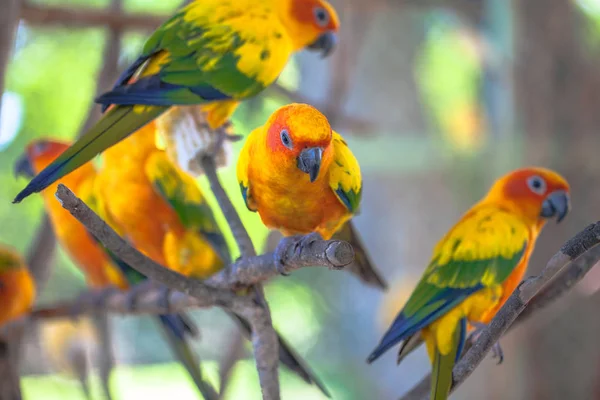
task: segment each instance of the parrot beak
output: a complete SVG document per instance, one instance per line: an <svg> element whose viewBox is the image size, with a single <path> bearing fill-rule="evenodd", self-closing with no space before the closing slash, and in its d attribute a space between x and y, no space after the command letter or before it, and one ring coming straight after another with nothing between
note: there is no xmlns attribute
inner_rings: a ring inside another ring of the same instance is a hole
<svg viewBox="0 0 600 400"><path fill-rule="evenodd" d="M548 218L557 217L557 223L559 223L563 220L570 210L570 199L569 195L566 191L562 190L558 190L549 194L544 201L542 205L542 210L540 216L544 218Z"/></svg>
<svg viewBox="0 0 600 400"><path fill-rule="evenodd" d="M32 164L27 154L25 153L15 162L13 172L16 177L23 176L31 179L35 176L35 172L34 172Z"/></svg>
<svg viewBox="0 0 600 400"><path fill-rule="evenodd" d="M321 51L321 57L325 58L333 51L336 46L337 42L337 37L336 33L332 32L331 30L320 35L316 41L307 46L308 49L312 51Z"/></svg>
<svg viewBox="0 0 600 400"><path fill-rule="evenodd" d="M303 150L300 154L297 159L297 167L305 173L309 174L310 180L311 183L315 181L319 175L323 153L323 149L319 147L311 147Z"/></svg>

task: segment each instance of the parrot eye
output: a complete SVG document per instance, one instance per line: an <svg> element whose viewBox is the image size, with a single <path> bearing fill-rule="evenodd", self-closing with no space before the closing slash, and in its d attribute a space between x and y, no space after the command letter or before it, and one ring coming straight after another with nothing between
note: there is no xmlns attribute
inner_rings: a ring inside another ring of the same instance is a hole
<svg viewBox="0 0 600 400"><path fill-rule="evenodd" d="M328 11L321 7L315 7L313 10L314 15L317 23L320 27L326 27L329 23L330 17Z"/></svg>
<svg viewBox="0 0 600 400"><path fill-rule="evenodd" d="M537 194L541 195L545 193L546 191L546 183L544 179L538 176L533 176L529 178L528 177L527 184L528 186L531 191Z"/></svg>
<svg viewBox="0 0 600 400"><path fill-rule="evenodd" d="M33 147L33 153L37 155L43 154L48 148L49 146L50 145L46 142L44 141L36 143Z"/></svg>
<svg viewBox="0 0 600 400"><path fill-rule="evenodd" d="M293 147L293 144L291 139L289 135L289 133L286 129L282 129L280 133L281 143L282 141L283 145L290 149L294 148Z"/></svg>

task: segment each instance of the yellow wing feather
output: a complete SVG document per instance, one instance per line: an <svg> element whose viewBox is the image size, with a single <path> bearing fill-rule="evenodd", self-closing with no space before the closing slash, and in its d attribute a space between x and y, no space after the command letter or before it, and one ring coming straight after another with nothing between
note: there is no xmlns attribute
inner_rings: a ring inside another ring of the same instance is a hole
<svg viewBox="0 0 600 400"><path fill-rule="evenodd" d="M426 281L437 286L458 288L467 287L480 283L486 286L496 285L502 283L519 263L525 254L526 245L531 241L529 227L515 215L495 207L485 206L471 210L434 248L432 260L425 274Z"/></svg>
<svg viewBox="0 0 600 400"><path fill-rule="evenodd" d="M360 203L362 191L362 178L359 163L340 134L334 131L332 140L334 151L334 158L330 167L329 183L338 198L349 210L353 214L357 213Z"/></svg>

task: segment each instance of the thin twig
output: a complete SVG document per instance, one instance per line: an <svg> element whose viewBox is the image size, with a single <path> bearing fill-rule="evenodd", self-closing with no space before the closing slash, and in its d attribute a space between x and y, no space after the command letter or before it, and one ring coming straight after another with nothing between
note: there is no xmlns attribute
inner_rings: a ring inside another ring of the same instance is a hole
<svg viewBox="0 0 600 400"><path fill-rule="evenodd" d="M600 221L587 227L565 243L560 250L552 257L539 275L523 281L505 303L488 326L481 332L473 345L458 362L453 370L453 391L465 381L481 362L494 345L528 306L538 293L548 293L542 290L546 287L556 287L550 291L554 297L548 295L540 304L556 299L559 295L563 294L587 273L600 259L600 252L596 247L600 242ZM426 377L400 399L405 400L426 399L428 394L427 388L430 378ZM549 284L556 277L563 278Z"/></svg>
<svg viewBox="0 0 600 400"><path fill-rule="evenodd" d="M245 317L251 326L253 347L263 399L280 400L280 389L278 372L279 360L279 346L278 337L273 325L268 304L265 298L263 288L259 283L253 286L254 292L255 308ZM199 160L210 184L212 190L233 234L242 257L254 257L256 253L251 239L232 203L227 195L218 178L214 158L210 156L204 156Z"/></svg>
<svg viewBox="0 0 600 400"><path fill-rule="evenodd" d="M210 184L210 186L228 223L240 252L243 257L256 256L255 250L249 235L244 226L239 216L225 191L219 181L214 160L211 156L205 156L201 158L200 162Z"/></svg>

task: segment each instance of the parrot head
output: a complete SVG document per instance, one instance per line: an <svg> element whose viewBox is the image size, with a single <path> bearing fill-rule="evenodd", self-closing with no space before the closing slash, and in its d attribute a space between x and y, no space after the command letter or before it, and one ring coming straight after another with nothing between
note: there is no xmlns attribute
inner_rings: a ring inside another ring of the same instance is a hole
<svg viewBox="0 0 600 400"><path fill-rule="evenodd" d="M332 129L326 117L315 108L309 105L295 103L284 106L274 112L267 123L267 145L272 154L279 159L279 163L292 169L296 168L308 176L310 182L314 182L319 177L320 171L326 169L331 162L333 156L332 139Z"/></svg>
<svg viewBox="0 0 600 400"><path fill-rule="evenodd" d="M288 0L290 1L277 0L279 4L285 5L290 4L284 11L290 17L284 17L284 25L289 32L296 50L300 50L306 48L312 51L317 51L321 52L323 58L327 56L334 50L337 40L337 32L339 29L339 18L333 6L324 0Z"/></svg>
<svg viewBox="0 0 600 400"><path fill-rule="evenodd" d="M570 190L569 185L565 179L555 172L544 168L530 167L512 171L498 180L491 189L485 200L496 202L516 213L540 227L547 219L556 218L558 222L562 221L570 210Z"/></svg>
<svg viewBox="0 0 600 400"><path fill-rule="evenodd" d="M0 244L0 272L4 272L10 270L22 268L25 264L24 261L14 248L10 247Z"/></svg>
<svg viewBox="0 0 600 400"><path fill-rule="evenodd" d="M69 147L68 143L56 140L48 139L38 139L31 142L26 148L24 153L16 162L14 166L14 172L15 176L23 176L28 178L32 178L42 170L61 154Z"/></svg>

